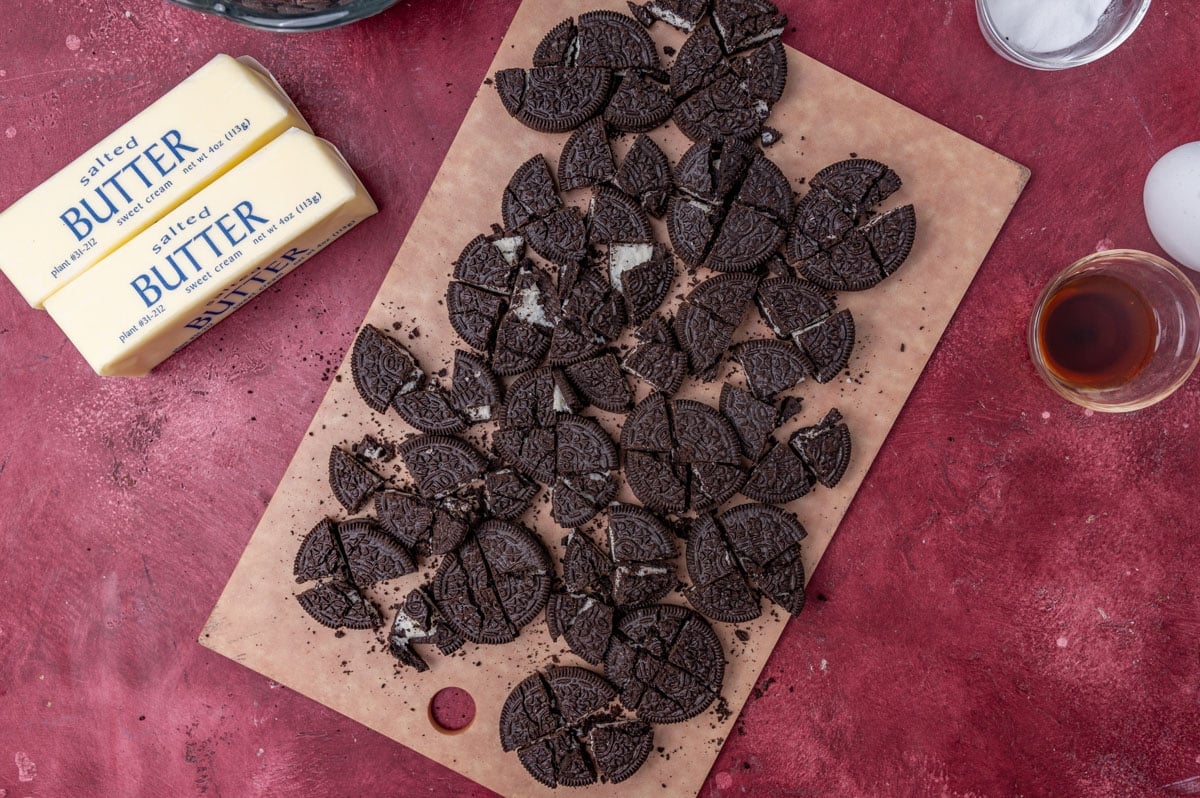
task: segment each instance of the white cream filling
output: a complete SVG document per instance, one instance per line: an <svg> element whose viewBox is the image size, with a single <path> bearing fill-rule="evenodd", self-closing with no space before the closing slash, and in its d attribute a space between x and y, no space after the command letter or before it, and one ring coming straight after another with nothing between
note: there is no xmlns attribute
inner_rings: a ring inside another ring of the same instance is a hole
<svg viewBox="0 0 1200 798"><path fill-rule="evenodd" d="M542 327L554 327L553 323L546 315L540 290L535 286L530 286L517 292L519 301L513 305L510 312L520 321Z"/></svg>
<svg viewBox="0 0 1200 798"><path fill-rule="evenodd" d="M564 395L558 386L556 385L553 390L553 408L555 412L572 412L570 407Z"/></svg>
<svg viewBox="0 0 1200 798"><path fill-rule="evenodd" d="M654 245L647 243L641 244L614 244L609 247L608 258L610 285L617 291L623 293L622 277L624 273L640 266L651 260L654 255Z"/></svg>
<svg viewBox="0 0 1200 798"><path fill-rule="evenodd" d="M523 237L519 236L513 236L495 240L492 243L510 265L516 265L519 253L523 247L524 243Z"/></svg>
<svg viewBox="0 0 1200 798"><path fill-rule="evenodd" d="M649 11L660 20L672 26L689 33L695 28L692 22L668 9L664 9L656 4L651 4Z"/></svg>

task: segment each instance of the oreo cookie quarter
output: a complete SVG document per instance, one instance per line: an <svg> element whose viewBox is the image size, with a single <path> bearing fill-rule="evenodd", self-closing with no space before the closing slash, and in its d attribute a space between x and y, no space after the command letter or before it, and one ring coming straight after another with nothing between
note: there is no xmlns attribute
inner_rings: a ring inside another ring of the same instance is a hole
<svg viewBox="0 0 1200 798"><path fill-rule="evenodd" d="M607 137L604 120L598 117L576 128L563 147L558 164L558 182L561 189L565 191L602 184L613 179L616 174L616 164Z"/></svg>
<svg viewBox="0 0 1200 798"><path fill-rule="evenodd" d="M356 512L372 494L384 485L384 479L359 462L351 455L337 446L331 448L328 471L330 488L338 502L350 512Z"/></svg>
<svg viewBox="0 0 1200 798"><path fill-rule="evenodd" d="M629 196L638 198L647 213L660 219L666 211L667 200L672 186L670 162L659 146L648 136L639 134L622 162L614 184Z"/></svg>

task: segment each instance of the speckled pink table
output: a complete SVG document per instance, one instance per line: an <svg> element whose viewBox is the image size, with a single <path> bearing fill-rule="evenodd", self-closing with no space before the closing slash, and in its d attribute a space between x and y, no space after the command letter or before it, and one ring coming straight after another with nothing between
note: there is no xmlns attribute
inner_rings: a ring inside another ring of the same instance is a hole
<svg viewBox="0 0 1200 798"><path fill-rule="evenodd" d="M1158 155L1198 136L1200 11L1184 0L1157 0L1136 36L1108 59L1075 71L1040 75L1003 62L985 46L966 0L814 0L784 4L797 23L785 41L920 112L1029 166L1035 175L921 380L809 587L810 607L790 625L704 788L703 795L1189 795L1200 788L1200 377L1158 407L1123 417L1094 416L1061 402L1038 382L1024 352L1023 331L1034 295L1058 268L1102 245L1157 250L1141 213L1141 180ZM511 17L515 2L412 0L369 22L320 35L284 37L250 32L151 0L6 0L0 30L0 208L12 202L217 51L257 56L280 76L316 129L339 143L381 203L380 215L142 381L96 378L44 314L30 310L5 280L0 286L0 796L475 795L484 791L441 767L200 647L194 642L391 261ZM384 139L407 155L399 161L379 157Z"/></svg>

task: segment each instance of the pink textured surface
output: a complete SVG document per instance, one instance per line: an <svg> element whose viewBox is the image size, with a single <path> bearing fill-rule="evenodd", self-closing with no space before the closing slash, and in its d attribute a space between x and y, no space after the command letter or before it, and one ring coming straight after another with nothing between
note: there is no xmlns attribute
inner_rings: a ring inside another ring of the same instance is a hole
<svg viewBox="0 0 1200 798"><path fill-rule="evenodd" d="M706 795L1173 795L1200 788L1200 521L1200 377L1158 407L1123 417L1094 416L1061 402L1037 381L1024 350L1023 328L1035 294L1057 269L1103 244L1157 250L1141 213L1141 180L1158 155L1197 136L1195 64L1200 63L1200 11L1187 2L1159 0L1133 39L1103 62L1060 74L1037 74L1004 62L986 48L966 0L813 0L785 5L797 23L785 40L865 84L1031 167L1033 179L907 406L809 588L811 605L786 633L703 791ZM251 32L152 0L5 0L0 27L0 207L5 207L215 53L252 54L274 70L318 132L337 142L378 199L382 213L142 381L97 379L44 314L30 310L6 280L0 286L0 796L484 794L453 773L196 645L195 639L299 440L440 163L516 5L508 0L411 0L372 20L345 29L295 38Z"/></svg>

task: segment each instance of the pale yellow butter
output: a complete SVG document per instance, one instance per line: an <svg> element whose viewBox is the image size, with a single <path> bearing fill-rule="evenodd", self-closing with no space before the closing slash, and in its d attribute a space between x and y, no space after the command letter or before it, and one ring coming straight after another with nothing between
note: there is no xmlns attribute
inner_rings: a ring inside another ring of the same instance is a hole
<svg viewBox="0 0 1200 798"><path fill-rule="evenodd" d="M310 129L289 98L270 74L252 58L219 55L143 111L0 214L0 267L31 305L42 308L46 298L288 128Z"/></svg>
<svg viewBox="0 0 1200 798"><path fill-rule="evenodd" d="M49 298L44 306L98 374L117 376L143 375L378 209L335 147L303 130L289 130Z"/></svg>

